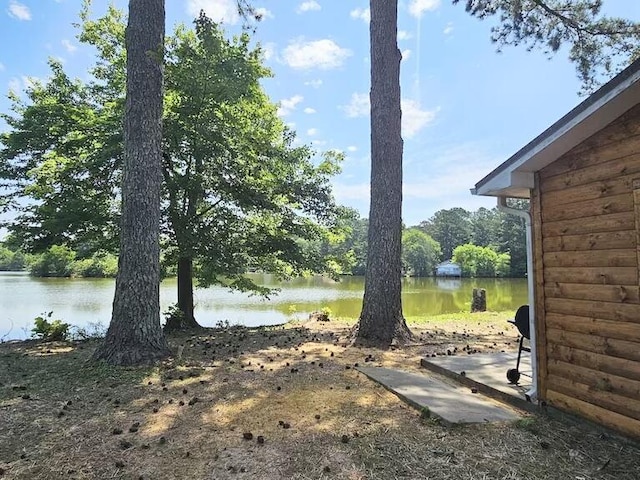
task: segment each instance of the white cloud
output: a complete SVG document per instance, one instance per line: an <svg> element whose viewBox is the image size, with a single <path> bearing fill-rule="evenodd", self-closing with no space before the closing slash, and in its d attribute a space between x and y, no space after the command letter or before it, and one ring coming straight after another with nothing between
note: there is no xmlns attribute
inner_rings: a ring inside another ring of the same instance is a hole
<svg viewBox="0 0 640 480"><path fill-rule="evenodd" d="M313 87L314 88L320 88L318 87L322 86L323 82L321 79L314 79L316 80L312 80L304 82L304 85Z"/></svg>
<svg viewBox="0 0 640 480"><path fill-rule="evenodd" d="M353 93L350 100L348 104L341 107L349 118L354 118L366 116L370 114L370 99L368 94L364 93Z"/></svg>
<svg viewBox="0 0 640 480"><path fill-rule="evenodd" d="M435 119L436 114L439 109L431 110L422 110L419 103L414 100L402 100L402 135L406 138L411 138Z"/></svg>
<svg viewBox="0 0 640 480"><path fill-rule="evenodd" d="M0 61L0 71L4 71L5 69L4 63L3 65Z"/></svg>
<svg viewBox="0 0 640 480"><path fill-rule="evenodd" d="M350 12L350 16L355 19L359 19L365 22L365 23L369 23L370 21L370 8L356 8Z"/></svg>
<svg viewBox="0 0 640 480"><path fill-rule="evenodd" d="M318 134L318 129L316 128L311 128L307 130L307 135L310 136L314 136Z"/></svg>
<svg viewBox="0 0 640 480"><path fill-rule="evenodd" d="M187 12L191 17L197 17L202 9L213 20L218 23L222 22L230 24L234 24L239 21L239 17L236 0L187 0L186 4Z"/></svg>
<svg viewBox="0 0 640 480"><path fill-rule="evenodd" d="M348 152L355 152L359 149L355 146L348 146L347 149Z"/></svg>
<svg viewBox="0 0 640 480"><path fill-rule="evenodd" d="M26 5L22 4L15 0L11 0L9 3L9 7L7 12L10 16L19 20L26 21L31 20L31 11Z"/></svg>
<svg viewBox="0 0 640 480"><path fill-rule="evenodd" d="M421 130L434 120L439 109L429 110L423 110L418 102L412 100L404 99L401 101L402 117L402 133L403 137L408 139L412 138ZM347 117L354 118L366 116L370 114L370 101L369 94L353 93L349 104L340 107L345 111Z"/></svg>
<svg viewBox="0 0 640 480"><path fill-rule="evenodd" d="M261 18L263 20L270 18L274 18L274 15L271 11L264 7L260 7L255 9L255 14Z"/></svg>
<svg viewBox="0 0 640 480"><path fill-rule="evenodd" d="M397 37L399 41L411 39L412 37L412 35L408 32L404 30L398 30Z"/></svg>
<svg viewBox="0 0 640 480"><path fill-rule="evenodd" d="M325 39L306 42L301 39L292 42L282 51L282 57L285 64L295 69L306 70L316 68L326 70L336 68L342 65L347 58L353 54L350 50L341 47L331 39Z"/></svg>
<svg viewBox="0 0 640 480"><path fill-rule="evenodd" d="M67 39L63 39L61 42L62 44L68 52L73 52L77 50L77 46L72 43L68 40Z"/></svg>
<svg viewBox="0 0 640 480"><path fill-rule="evenodd" d="M437 9L440 5L440 0L411 0L409 7L409 12L415 17L420 18L425 11L431 11Z"/></svg>
<svg viewBox="0 0 640 480"><path fill-rule="evenodd" d="M345 200L358 200L369 201L370 193L370 182L355 184L333 183L333 191L339 203L344 203Z"/></svg>
<svg viewBox="0 0 640 480"><path fill-rule="evenodd" d="M303 101L304 97L300 95L295 95L287 99L280 100L280 105L278 109L277 114L282 117L287 115L294 111L299 103Z"/></svg>
<svg viewBox="0 0 640 480"><path fill-rule="evenodd" d="M307 107L302 111L307 114L315 114L316 112L315 108Z"/></svg>
<svg viewBox="0 0 640 480"><path fill-rule="evenodd" d="M310 11L317 11L321 10L321 6L320 5L317 1L313 0L309 0L302 3L297 7L296 12L299 14Z"/></svg>
<svg viewBox="0 0 640 480"><path fill-rule="evenodd" d="M406 49L401 52L403 61L409 59L412 53L413 52L409 49Z"/></svg>
<svg viewBox="0 0 640 480"><path fill-rule="evenodd" d="M321 140L315 139L316 140L312 140L311 143L314 147L322 147L327 145L329 143L325 140Z"/></svg>
<svg viewBox="0 0 640 480"><path fill-rule="evenodd" d="M451 22L449 22L443 31L444 35L450 35L453 31L454 30L453 23Z"/></svg>

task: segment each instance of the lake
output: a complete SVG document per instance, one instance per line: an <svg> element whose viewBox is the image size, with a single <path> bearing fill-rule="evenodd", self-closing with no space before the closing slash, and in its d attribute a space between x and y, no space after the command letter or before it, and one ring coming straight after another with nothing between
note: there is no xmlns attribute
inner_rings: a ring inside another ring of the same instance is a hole
<svg viewBox="0 0 640 480"><path fill-rule="evenodd" d="M313 311L328 307L334 316L356 318L360 313L364 283L364 277L343 277L339 283L323 277L301 278L279 283L271 274L252 274L252 278L260 284L281 289L280 293L266 300L256 296L232 292L220 287L195 290L196 318L202 326L212 326L221 321L250 326L281 324L294 317L302 319ZM105 326L109 323L115 283L114 279L63 278L35 278L21 272L0 272L0 339L28 338L35 317L44 312L53 311L53 318L78 326L84 326L96 322ZM528 301L526 279L470 279L404 278L403 283L403 307L406 318L443 313L453 313L469 310L473 288L486 288L488 309L498 311L514 309ZM177 300L176 278L164 280L161 285L161 307L163 312Z"/></svg>

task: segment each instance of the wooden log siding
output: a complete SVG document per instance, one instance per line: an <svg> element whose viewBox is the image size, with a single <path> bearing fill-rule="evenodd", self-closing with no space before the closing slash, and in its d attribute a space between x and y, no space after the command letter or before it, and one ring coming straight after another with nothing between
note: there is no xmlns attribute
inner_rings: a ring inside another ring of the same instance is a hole
<svg viewBox="0 0 640 480"><path fill-rule="evenodd" d="M545 324L538 330L544 333L539 362L545 366L539 395L551 405L579 414L630 435L640 437L640 130L640 106L636 106L616 121L538 173L534 195L537 219L534 226L538 230L534 250L536 273L536 307L545 313L536 317Z"/></svg>

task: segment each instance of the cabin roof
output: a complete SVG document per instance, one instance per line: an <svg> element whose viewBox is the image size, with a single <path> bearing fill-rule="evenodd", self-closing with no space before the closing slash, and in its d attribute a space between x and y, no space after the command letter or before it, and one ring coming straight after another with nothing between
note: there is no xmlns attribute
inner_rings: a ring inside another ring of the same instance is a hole
<svg viewBox="0 0 640 480"><path fill-rule="evenodd" d="M437 268L451 266L456 267L460 267L460 265L456 263L451 260L447 260L447 261L442 262L435 267Z"/></svg>
<svg viewBox="0 0 640 480"><path fill-rule="evenodd" d="M477 183L470 193L475 195L529 198L531 189L534 188L534 173L542 169L585 140L593 135L640 102L640 59L634 62L620 73L513 155Z"/></svg>

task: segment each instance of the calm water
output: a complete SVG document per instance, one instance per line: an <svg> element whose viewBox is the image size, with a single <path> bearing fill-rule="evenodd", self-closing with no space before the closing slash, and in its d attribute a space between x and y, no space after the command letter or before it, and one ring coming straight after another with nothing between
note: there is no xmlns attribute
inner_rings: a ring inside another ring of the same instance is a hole
<svg viewBox="0 0 640 480"><path fill-rule="evenodd" d="M267 300L217 287L195 290L196 318L203 326L214 326L217 322L227 320L231 323L252 326L283 323L292 317L305 318L309 312L329 306L334 315L344 317L358 317L361 308L364 283L363 277L344 277L340 282L318 277L279 283L270 275L254 274L253 278L260 284L281 288L280 293ZM115 284L113 279L49 279L33 278L24 273L0 272L0 338L24 338L29 336L34 317L46 311L54 311L53 316L73 325L84 326L94 321L108 326ZM410 317L428 314L453 313L469 309L472 289L477 287L487 289L488 309L498 311L512 309L527 302L526 279L464 279L406 278L403 284L403 304L405 316ZM161 301L162 311L177 301L176 279L166 279L161 285Z"/></svg>

